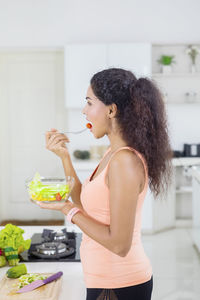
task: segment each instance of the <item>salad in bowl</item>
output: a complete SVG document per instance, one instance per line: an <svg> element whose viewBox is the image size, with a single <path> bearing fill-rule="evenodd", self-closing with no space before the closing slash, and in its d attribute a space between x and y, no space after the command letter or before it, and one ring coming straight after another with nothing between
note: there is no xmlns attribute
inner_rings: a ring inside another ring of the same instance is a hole
<svg viewBox="0 0 200 300"><path fill-rule="evenodd" d="M26 187L31 200L31 201L35 202L40 201L46 203L59 202L57 201L62 202L66 201L69 197L74 185L74 178L70 176L66 178L41 177L39 173L36 173L33 179L29 180L26 180Z"/></svg>

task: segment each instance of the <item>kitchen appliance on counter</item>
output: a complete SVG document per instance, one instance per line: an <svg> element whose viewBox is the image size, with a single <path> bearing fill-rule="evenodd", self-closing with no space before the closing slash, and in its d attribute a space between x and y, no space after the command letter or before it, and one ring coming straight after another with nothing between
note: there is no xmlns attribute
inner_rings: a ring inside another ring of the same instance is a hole
<svg viewBox="0 0 200 300"><path fill-rule="evenodd" d="M200 144L184 144L184 148L183 152L185 157L200 157Z"/></svg>
<svg viewBox="0 0 200 300"><path fill-rule="evenodd" d="M25 262L53 262L57 261L64 262L80 262L80 252L79 252L82 235L81 233L69 232L65 228L58 232L48 229L44 229L42 233L36 233L32 236L31 241L31 245L29 250L25 251L19 255L20 257L20 261Z"/></svg>
<svg viewBox="0 0 200 300"><path fill-rule="evenodd" d="M182 157L183 157L183 152L178 150L173 150L173 157L177 158Z"/></svg>
<svg viewBox="0 0 200 300"><path fill-rule="evenodd" d="M200 157L200 144L184 144L183 147L183 151L177 150L173 150L173 157L179 158L180 157Z"/></svg>

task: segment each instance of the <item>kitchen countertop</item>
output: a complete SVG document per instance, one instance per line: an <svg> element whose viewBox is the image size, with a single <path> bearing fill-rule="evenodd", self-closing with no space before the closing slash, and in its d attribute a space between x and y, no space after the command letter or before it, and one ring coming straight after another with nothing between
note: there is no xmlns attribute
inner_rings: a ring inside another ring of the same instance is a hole
<svg viewBox="0 0 200 300"><path fill-rule="evenodd" d="M91 159L87 160L73 159L72 162L75 169L80 171L83 170L91 170L95 169L98 164L100 160L93 160ZM185 166L200 165L200 157L181 157L179 158L173 158L172 161L173 166Z"/></svg>
<svg viewBox="0 0 200 300"><path fill-rule="evenodd" d="M84 300L86 296L86 290L83 278L82 266L80 262L45 262L39 263L34 262L30 263L26 263L27 269L29 273L40 272L40 273L47 272L54 273L59 271L63 271L62 282L62 288L60 293L59 300ZM52 229L57 231L63 229L65 226L18 226L25 231L23 235L24 239L30 238L34 234L32 233L36 233L42 232L44 228ZM11 267L7 265L7 266L0 268L0 281L7 271ZM67 227L67 231L76 231L76 227L71 226ZM3 226L0 226L0 230L4 228Z"/></svg>
<svg viewBox="0 0 200 300"><path fill-rule="evenodd" d="M196 178L199 183L200 183L200 166L193 166L192 171L192 175Z"/></svg>
<svg viewBox="0 0 200 300"><path fill-rule="evenodd" d="M200 157L181 157L179 158L173 158L172 161L173 166L187 166L200 165Z"/></svg>

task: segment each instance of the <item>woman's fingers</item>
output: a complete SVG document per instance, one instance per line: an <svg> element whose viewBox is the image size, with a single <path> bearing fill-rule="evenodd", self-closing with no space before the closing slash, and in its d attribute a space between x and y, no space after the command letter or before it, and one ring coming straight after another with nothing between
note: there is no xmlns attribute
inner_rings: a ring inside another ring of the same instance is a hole
<svg viewBox="0 0 200 300"><path fill-rule="evenodd" d="M65 134L61 133L59 133L56 129L52 128L51 131L47 131L46 134L46 149L47 149L53 152L61 158L62 158L69 154L66 144L67 143L69 143L69 139L68 138Z"/></svg>
<svg viewBox="0 0 200 300"><path fill-rule="evenodd" d="M47 131L45 135L46 139L46 144L47 144L50 138L54 135L55 135L56 132L58 132L56 129L52 128L51 131Z"/></svg>
<svg viewBox="0 0 200 300"><path fill-rule="evenodd" d="M58 132L52 134L51 132L49 135L47 131L46 138L46 146L49 147L50 147L55 144L59 142L59 141L68 142L69 142L69 140L67 136L63 134L59 133L56 133Z"/></svg>
<svg viewBox="0 0 200 300"><path fill-rule="evenodd" d="M73 205L68 199L67 201L60 203L45 203L38 201L36 203L39 207L40 205L40 208L53 210L57 210L61 211L65 206L69 206L69 208L73 207Z"/></svg>
<svg viewBox="0 0 200 300"><path fill-rule="evenodd" d="M55 147L59 146L60 143L60 146L65 143L69 142L68 139L63 137L58 136L53 138L51 139L53 140L50 139L47 145L47 148L50 149L54 148Z"/></svg>
<svg viewBox="0 0 200 300"><path fill-rule="evenodd" d="M57 132L57 133L52 134L49 140L50 143L56 139L66 139L69 143L69 141L68 137L64 134L60 133Z"/></svg>
<svg viewBox="0 0 200 300"><path fill-rule="evenodd" d="M62 210L62 209L65 205L64 201L63 203L44 203L37 201L37 203L40 207L44 209L57 210Z"/></svg>
<svg viewBox="0 0 200 300"><path fill-rule="evenodd" d="M48 149L55 152L56 150L63 149L63 147L67 148L65 147L67 146L63 145L63 141L61 141L57 143L50 146L49 147Z"/></svg>

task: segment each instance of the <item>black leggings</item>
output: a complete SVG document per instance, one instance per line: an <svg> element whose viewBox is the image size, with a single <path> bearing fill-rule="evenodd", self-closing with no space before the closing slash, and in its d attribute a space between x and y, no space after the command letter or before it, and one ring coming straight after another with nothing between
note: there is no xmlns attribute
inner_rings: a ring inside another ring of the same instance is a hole
<svg viewBox="0 0 200 300"><path fill-rule="evenodd" d="M126 287L120 288L108 289L88 288L87 289L87 293L86 300L151 300L151 296L153 288L153 275L150 280L144 283L133 286Z"/></svg>

